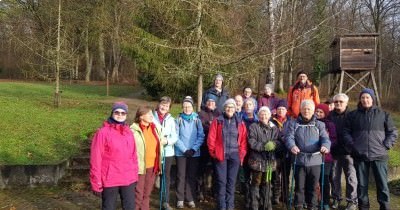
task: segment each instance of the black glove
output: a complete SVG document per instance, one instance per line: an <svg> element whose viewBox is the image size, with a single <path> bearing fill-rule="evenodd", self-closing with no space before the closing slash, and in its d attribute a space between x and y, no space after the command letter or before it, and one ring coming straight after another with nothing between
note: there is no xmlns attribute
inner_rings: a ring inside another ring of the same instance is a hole
<svg viewBox="0 0 400 210"><path fill-rule="evenodd" d="M92 191L93 195L97 196L98 197L102 197L102 192Z"/></svg>
<svg viewBox="0 0 400 210"><path fill-rule="evenodd" d="M188 149L190 150L186 150L184 153L185 156L187 157L191 157L195 154L195 150L193 149Z"/></svg>

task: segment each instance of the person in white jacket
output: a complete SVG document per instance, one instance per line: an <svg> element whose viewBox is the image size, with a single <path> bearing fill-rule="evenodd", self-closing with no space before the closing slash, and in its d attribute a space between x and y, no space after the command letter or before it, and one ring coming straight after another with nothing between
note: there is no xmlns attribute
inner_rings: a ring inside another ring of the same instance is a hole
<svg viewBox="0 0 400 210"><path fill-rule="evenodd" d="M162 129L162 134L167 141L167 143L164 147L164 152L165 160L163 163L164 170L162 176L163 181L160 182L165 184L160 188L164 190L163 195L163 209L168 210L172 209L169 204L169 199L170 177L171 168L175 155L174 149L174 145L178 138L175 125L175 119L170 115L169 111L171 107L171 98L167 96L160 97L160 99L158 104L156 108L153 112L154 118L154 123L161 125Z"/></svg>

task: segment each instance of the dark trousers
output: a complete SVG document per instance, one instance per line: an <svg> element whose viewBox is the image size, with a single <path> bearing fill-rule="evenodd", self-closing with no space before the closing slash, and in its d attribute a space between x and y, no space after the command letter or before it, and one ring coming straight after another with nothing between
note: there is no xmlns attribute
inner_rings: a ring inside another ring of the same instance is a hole
<svg viewBox="0 0 400 210"><path fill-rule="evenodd" d="M136 182L127 186L107 187L104 188L102 194L102 209L105 210L115 210L116 208L117 195L119 194L120 196L122 207L125 210L134 210L135 208L135 190Z"/></svg>
<svg viewBox="0 0 400 210"><path fill-rule="evenodd" d="M201 149L201 155L199 161L198 170L197 178L198 176L197 185L197 195L199 199L204 199L206 200L205 196L212 196L213 179L213 169L211 160L211 156L209 154L207 146L203 146L199 149Z"/></svg>
<svg viewBox="0 0 400 210"><path fill-rule="evenodd" d="M321 167L322 166L319 165L315 166L307 166L309 167L301 166L296 166L295 170L295 205L298 206L302 206L306 201L308 208L317 207L317 196L315 192L316 187L317 187L320 176L321 171ZM304 199L307 198L307 200Z"/></svg>
<svg viewBox="0 0 400 210"><path fill-rule="evenodd" d="M389 190L387 182L388 182L387 175L387 160L363 161L354 159L354 161L358 182L357 190L358 198L359 209L364 210L369 209L370 205L369 202L368 193L369 173L371 167L372 169L375 180L376 186L377 199L380 206L380 210L386 210L390 209L389 196Z"/></svg>
<svg viewBox="0 0 400 210"><path fill-rule="evenodd" d="M291 168L291 166L290 162L291 162L290 158L284 157L276 160L277 165L276 166L276 170L272 172L273 195L273 199L279 200L280 199L283 203L287 203L289 191L289 176Z"/></svg>
<svg viewBox="0 0 400 210"><path fill-rule="evenodd" d="M149 210L150 208L150 197L152 190L154 186L156 175L153 171L153 168L147 168L146 170L146 174L139 174L139 179L137 183L135 194L135 196L136 210Z"/></svg>
<svg viewBox="0 0 400 210"><path fill-rule="evenodd" d="M169 203L169 198L170 198L169 194L170 190L170 185L171 169L173 161L175 157L173 156L171 157L165 157L165 162L163 166L164 168L164 173L160 176L162 176L161 185L161 189L165 190L161 193L163 193L163 203Z"/></svg>
<svg viewBox="0 0 400 210"><path fill-rule="evenodd" d="M226 154L224 160L220 162L221 161L215 161L215 169L217 181L218 193L218 209L234 209L234 200L235 186L238 173L240 164L239 154L237 152L235 153Z"/></svg>
<svg viewBox="0 0 400 210"><path fill-rule="evenodd" d="M333 163L325 163L324 172L324 178L323 195L323 204L325 205L329 205L330 195L331 185L330 176L332 171ZM321 173L320 179L321 179L320 183L322 183L322 170ZM322 191L322 187L321 185L321 189Z"/></svg>
<svg viewBox="0 0 400 210"><path fill-rule="evenodd" d="M194 196L193 196L195 192L197 179L197 174L199 157L185 157L181 156L183 157L176 157L177 171L177 188L176 193L177 197L177 201L188 201L186 202L194 201Z"/></svg>

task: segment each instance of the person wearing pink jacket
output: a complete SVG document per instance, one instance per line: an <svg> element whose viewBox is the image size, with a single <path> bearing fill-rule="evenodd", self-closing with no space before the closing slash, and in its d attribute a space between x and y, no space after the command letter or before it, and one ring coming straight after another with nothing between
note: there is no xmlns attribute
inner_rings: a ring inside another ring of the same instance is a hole
<svg viewBox="0 0 400 210"><path fill-rule="evenodd" d="M129 126L126 122L128 107L124 102L115 102L112 108L111 116L104 122L102 127L96 132L92 140L90 154L90 177L91 187L94 194L102 198L102 210L112 210L116 209L116 204L118 193L120 196L123 210L135 210L135 187L138 180L138 165L136 145L133 134Z"/></svg>

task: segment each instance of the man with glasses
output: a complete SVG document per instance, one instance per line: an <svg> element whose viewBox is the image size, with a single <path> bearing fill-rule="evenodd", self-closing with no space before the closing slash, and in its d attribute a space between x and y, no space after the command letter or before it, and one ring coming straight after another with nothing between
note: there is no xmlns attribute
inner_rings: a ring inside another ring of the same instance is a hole
<svg viewBox="0 0 400 210"><path fill-rule="evenodd" d="M332 196L334 200L332 206L333 209L338 209L340 202L342 199L341 183L341 179L342 171L344 171L345 178L346 182L346 197L347 205L346 210L353 210L357 209L357 182L356 171L355 171L353 158L351 157L350 153L345 150L345 145L343 133L345 119L349 112L347 107L349 99L347 95L343 93L339 93L333 97L334 105L334 110L330 112L329 116L330 120L334 123L336 127L337 137L337 143L332 145L331 153L335 160L333 171L333 183Z"/></svg>

